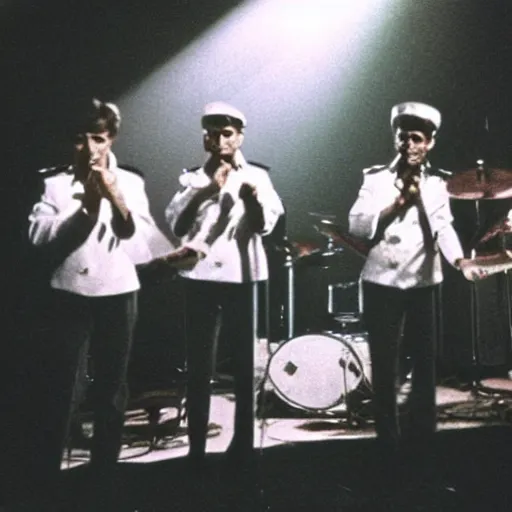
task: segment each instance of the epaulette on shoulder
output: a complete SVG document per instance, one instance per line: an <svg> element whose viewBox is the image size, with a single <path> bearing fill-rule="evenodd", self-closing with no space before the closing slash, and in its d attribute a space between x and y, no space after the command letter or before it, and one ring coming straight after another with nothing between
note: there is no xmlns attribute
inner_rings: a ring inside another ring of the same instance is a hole
<svg viewBox="0 0 512 512"><path fill-rule="evenodd" d="M442 169L431 167L429 168L428 169L428 174L439 177L440 178L445 180L450 179L453 175L454 173L450 171Z"/></svg>
<svg viewBox="0 0 512 512"><path fill-rule="evenodd" d="M363 169L363 174L374 174L383 170L387 168L387 166L383 165L378 165Z"/></svg>
<svg viewBox="0 0 512 512"><path fill-rule="evenodd" d="M182 187L188 187L197 188L197 182L201 183L203 184L198 186L204 186L208 183L203 183L202 175L195 172L202 168L199 166L193 166L195 167L184 168L178 178L179 182ZM206 182L209 180L206 177Z"/></svg>
<svg viewBox="0 0 512 512"><path fill-rule="evenodd" d="M189 173L194 172L201 168L201 166L195 166L188 168L184 168L182 172L185 173Z"/></svg>
<svg viewBox="0 0 512 512"><path fill-rule="evenodd" d="M139 176L143 178L145 178L144 174L141 170L136 167L130 165L124 164L118 164L118 166L120 169L128 171L138 175Z"/></svg>
<svg viewBox="0 0 512 512"><path fill-rule="evenodd" d="M263 169L267 171L268 172L270 171L271 167L258 162L252 161L251 161L246 162L250 164L250 165L258 167Z"/></svg>
<svg viewBox="0 0 512 512"><path fill-rule="evenodd" d="M44 179L55 176L59 174L64 174L64 173L68 174L73 172L72 167L68 164L64 164L56 166L47 168L40 169L37 174Z"/></svg>

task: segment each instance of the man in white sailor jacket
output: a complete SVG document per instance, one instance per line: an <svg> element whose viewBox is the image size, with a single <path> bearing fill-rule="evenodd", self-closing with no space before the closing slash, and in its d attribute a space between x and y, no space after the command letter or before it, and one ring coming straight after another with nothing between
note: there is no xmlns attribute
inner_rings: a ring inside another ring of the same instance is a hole
<svg viewBox="0 0 512 512"><path fill-rule="evenodd" d="M351 233L370 242L371 248L361 274L363 293L363 317L368 332L372 367L373 403L378 443L388 456L399 453L404 446L426 446L436 427L435 381L436 311L434 304L435 290L443 280L440 252L451 265L462 270L467 264L457 235L452 225L452 217L445 180L449 173L431 167L426 156L434 145L436 133L441 123L441 116L438 110L424 103L408 102L394 106L391 112L391 124L396 152L396 156L391 164L363 170L363 182L356 200L349 214L349 228ZM399 424L396 394L399 346L404 322L412 339L407 342L411 354L412 382L407 423ZM411 443L404 443L401 438L407 438Z"/></svg>
<svg viewBox="0 0 512 512"><path fill-rule="evenodd" d="M201 467L204 462L210 403L210 384L214 338L219 328L232 349L236 406L233 437L228 454L240 461L251 455L253 448L253 371L254 325L253 296L254 282L268 280L268 264L261 236L271 232L284 209L265 168L247 162L240 149L244 138L246 118L237 108L220 101L206 105L202 121L204 147L209 156L204 166L182 174L180 180L182 188L172 199L166 210L166 219L173 234L181 239L181 246L194 251L200 256L194 264L180 272L185 286L186 315L188 432L190 445L189 459L194 467Z"/></svg>
<svg viewBox="0 0 512 512"><path fill-rule="evenodd" d="M156 226L150 213L143 177L135 172L119 166L111 148L120 127L120 114L116 105L93 99L77 115L74 127L74 163L70 166L43 170L44 190L40 199L34 206L29 217L29 238L44 263L51 268L50 284L56 307L51 344L52 368L48 368L51 396L45 435L48 473L58 473L71 415L78 370L89 350L93 369L94 432L91 450L91 471L101 479L111 472L118 458L127 399L127 372L137 314L137 291L140 287L136 266L150 261L155 257L170 251L171 247Z"/></svg>

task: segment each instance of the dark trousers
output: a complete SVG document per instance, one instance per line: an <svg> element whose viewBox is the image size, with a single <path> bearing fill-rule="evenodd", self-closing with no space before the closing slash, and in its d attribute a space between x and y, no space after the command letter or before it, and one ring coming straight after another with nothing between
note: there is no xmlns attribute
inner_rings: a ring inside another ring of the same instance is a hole
<svg viewBox="0 0 512 512"><path fill-rule="evenodd" d="M187 347L187 396L188 430L190 446L190 457L198 459L204 458L210 408L211 380L213 365L213 348L216 334L228 341L233 360L234 389L236 404L235 408L234 437L231 446L236 450L248 452L253 448L253 391L254 323L253 283L222 283L184 279L185 299L185 332Z"/></svg>
<svg viewBox="0 0 512 512"><path fill-rule="evenodd" d="M48 480L59 473L63 449L66 445L71 417L83 396L83 381L86 359L90 353L93 380L91 394L93 409L94 431L91 450L91 468L93 474L107 476L115 466L120 449L125 410L128 398L127 373L137 313L137 292L111 296L90 298L56 290L53 294L53 327L41 362L44 366L44 389L42 393L44 406L39 409L45 411L39 428L41 464Z"/></svg>
<svg viewBox="0 0 512 512"><path fill-rule="evenodd" d="M395 451L402 445L401 438L405 437L417 447L425 442L435 431L436 421L435 387L436 383L435 370L436 329L435 286L402 290L397 288L382 286L368 282L363 282L364 306L364 319L368 334L372 367L373 402L377 437L383 449ZM405 425L400 425L397 403L396 386L399 375L399 353L402 329L405 321L407 321L409 351L411 360L412 380Z"/></svg>

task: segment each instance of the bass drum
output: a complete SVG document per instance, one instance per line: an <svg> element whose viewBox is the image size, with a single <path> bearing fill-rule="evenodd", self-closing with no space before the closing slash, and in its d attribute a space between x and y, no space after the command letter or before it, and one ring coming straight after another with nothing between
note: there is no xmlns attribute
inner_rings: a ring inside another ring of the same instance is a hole
<svg viewBox="0 0 512 512"><path fill-rule="evenodd" d="M279 346L269 361L268 375L277 395L291 406L310 411L324 411L340 405L348 395L360 386L371 382L371 367L366 333L339 335L323 333L321 334L306 334L287 341Z"/></svg>

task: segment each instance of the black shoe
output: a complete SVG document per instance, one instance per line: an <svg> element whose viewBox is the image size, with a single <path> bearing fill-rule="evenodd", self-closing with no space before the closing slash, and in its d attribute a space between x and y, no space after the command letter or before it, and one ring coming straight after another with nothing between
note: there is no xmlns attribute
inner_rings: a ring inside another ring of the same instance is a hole
<svg viewBox="0 0 512 512"><path fill-rule="evenodd" d="M241 482L246 481L250 482L254 479L254 475L258 472L258 468L259 460L257 452L254 448L245 446L241 447L237 445L230 445L225 453L223 468L225 472Z"/></svg>
<svg viewBox="0 0 512 512"><path fill-rule="evenodd" d="M255 454L255 450L253 446L252 439L244 439L240 440L234 437L227 449L225 453L226 459L235 462L241 462L250 461L254 458Z"/></svg>
<svg viewBox="0 0 512 512"><path fill-rule="evenodd" d="M189 453L186 457L185 461L187 470L189 472L192 474L203 474L212 470L212 463L205 453Z"/></svg>

